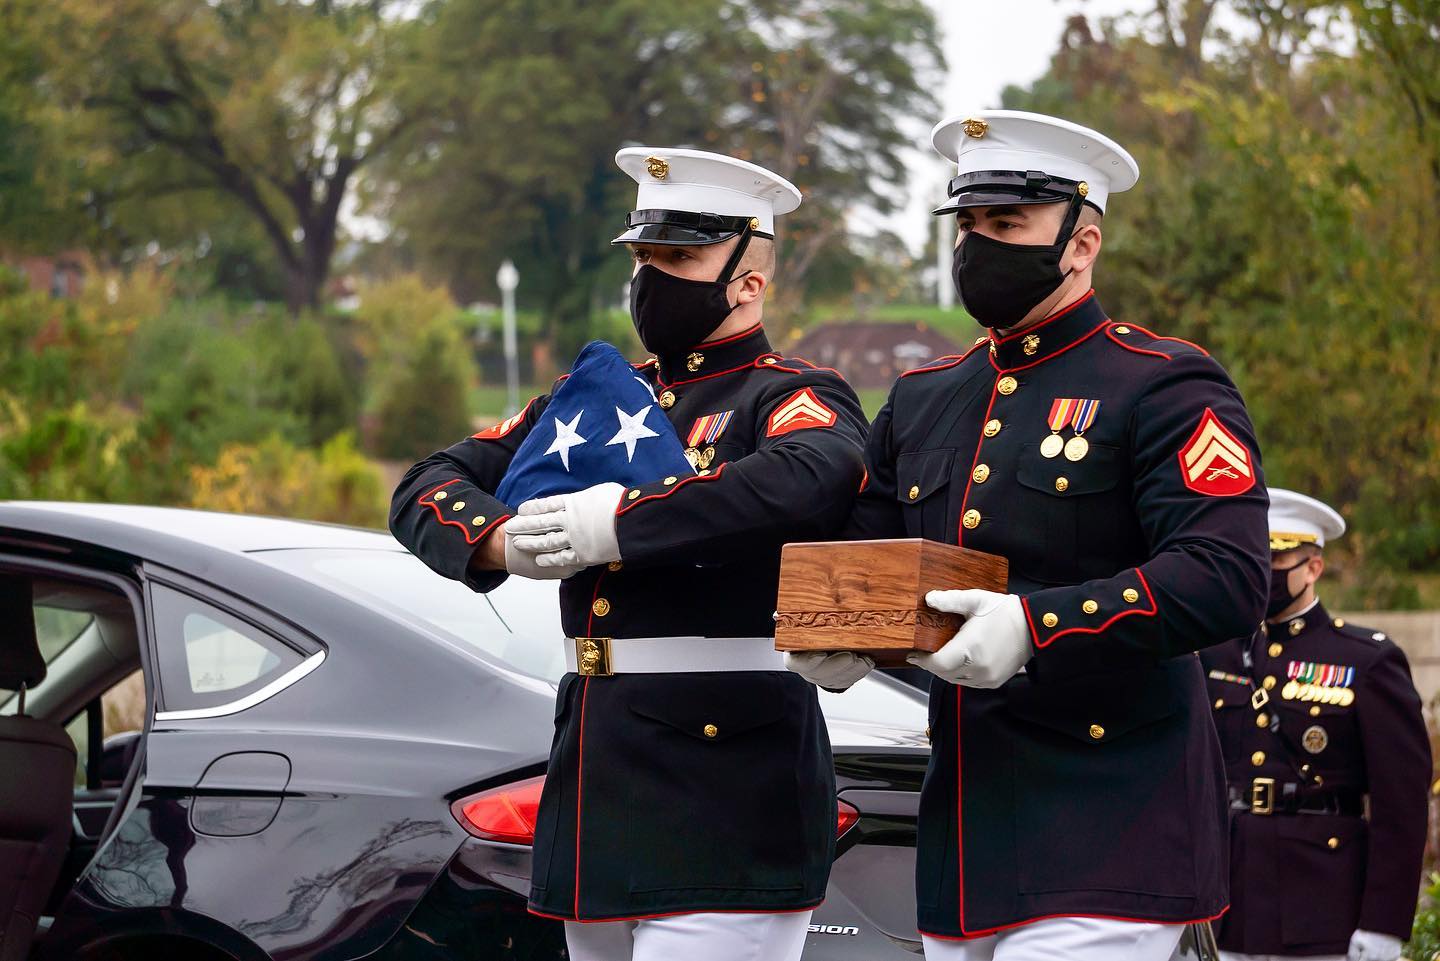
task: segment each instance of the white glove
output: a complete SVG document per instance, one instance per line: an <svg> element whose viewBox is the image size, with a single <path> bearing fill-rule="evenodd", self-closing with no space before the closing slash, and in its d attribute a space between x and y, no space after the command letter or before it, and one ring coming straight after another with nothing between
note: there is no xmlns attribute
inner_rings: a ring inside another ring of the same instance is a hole
<svg viewBox="0 0 1440 961"><path fill-rule="evenodd" d="M538 556L518 549L515 545L515 535L507 528L495 533L504 537L504 559L506 571L510 574L535 579L565 579L584 569L583 565L562 565L541 567L538 563Z"/></svg>
<svg viewBox="0 0 1440 961"><path fill-rule="evenodd" d="M1362 930L1356 930L1351 937L1346 961L1395 961L1400 957L1402 949L1402 940L1390 935Z"/></svg>
<svg viewBox="0 0 1440 961"><path fill-rule="evenodd" d="M514 534L514 545L520 551L536 555L535 564L543 568L576 567L584 568L621 559L616 528L616 512L625 489L622 485L613 482L601 484L573 493L534 499L520 504L516 516L507 522L507 532Z"/></svg>
<svg viewBox="0 0 1440 961"><path fill-rule="evenodd" d="M974 688L998 688L1016 674L1031 657L1030 637L1019 596L975 589L927 592L926 603L933 609L944 612L965 615L967 619L953 638L933 654L911 654L906 661L951 683Z"/></svg>
<svg viewBox="0 0 1440 961"><path fill-rule="evenodd" d="M867 675L875 666L873 659L867 656L848 652L786 652L784 659L786 669L799 675L819 687L835 690L845 690Z"/></svg>

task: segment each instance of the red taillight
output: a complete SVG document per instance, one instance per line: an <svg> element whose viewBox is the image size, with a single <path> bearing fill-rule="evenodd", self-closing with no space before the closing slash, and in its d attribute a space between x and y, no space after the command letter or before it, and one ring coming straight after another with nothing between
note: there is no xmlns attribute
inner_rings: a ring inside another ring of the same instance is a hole
<svg viewBox="0 0 1440 961"><path fill-rule="evenodd" d="M529 845L534 843L534 831L541 793L546 778L542 775L460 799L452 804L452 811L459 822L471 835L489 840ZM837 838L841 837L858 822L861 813L853 806L840 799L837 803Z"/></svg>
<svg viewBox="0 0 1440 961"><path fill-rule="evenodd" d="M471 835L488 840L529 845L534 843L534 832L541 792L546 779L541 775L454 801L450 809L458 821Z"/></svg>

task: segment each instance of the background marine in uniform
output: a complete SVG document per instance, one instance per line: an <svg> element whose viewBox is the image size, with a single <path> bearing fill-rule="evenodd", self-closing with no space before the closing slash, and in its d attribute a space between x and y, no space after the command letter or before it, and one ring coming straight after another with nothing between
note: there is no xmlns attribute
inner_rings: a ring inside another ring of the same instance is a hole
<svg viewBox="0 0 1440 961"><path fill-rule="evenodd" d="M1325 566L1323 547L1346 530L1342 517L1322 502L1288 490L1272 489L1269 517L1271 580L1266 620L1253 635L1202 652L1215 720L1225 755L1231 798L1231 910L1215 924L1222 954L1228 961L1289 957L1395 961L1411 931L1426 835L1431 754L1420 704L1403 651L1383 634L1330 615L1315 592Z"/></svg>

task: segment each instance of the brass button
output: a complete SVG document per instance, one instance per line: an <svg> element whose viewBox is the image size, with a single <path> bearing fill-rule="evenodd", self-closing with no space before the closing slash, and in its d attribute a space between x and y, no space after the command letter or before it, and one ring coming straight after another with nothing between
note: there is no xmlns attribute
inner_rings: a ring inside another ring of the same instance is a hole
<svg viewBox="0 0 1440 961"><path fill-rule="evenodd" d="M1054 483L1055 489L1059 492L1064 492L1068 490L1069 484L1068 478L1061 476L1056 478Z"/></svg>
<svg viewBox="0 0 1440 961"><path fill-rule="evenodd" d="M1273 690L1277 683L1277 679L1273 676L1266 676L1262 683L1265 690Z"/></svg>
<svg viewBox="0 0 1440 961"><path fill-rule="evenodd" d="M472 526L483 526L486 521L486 517L482 515L472 518Z"/></svg>
<svg viewBox="0 0 1440 961"><path fill-rule="evenodd" d="M1266 757L1265 753L1262 751L1256 751L1251 756L1251 761L1252 765L1258 767L1264 764Z"/></svg>
<svg viewBox="0 0 1440 961"><path fill-rule="evenodd" d="M1319 705L1312 705L1309 710L1310 716L1319 716L1321 712Z"/></svg>
<svg viewBox="0 0 1440 961"><path fill-rule="evenodd" d="M610 602L604 598L597 598L592 605L592 611L594 615L602 617L607 615L611 609Z"/></svg>
<svg viewBox="0 0 1440 961"><path fill-rule="evenodd" d="M457 512L463 510L465 506L465 501L457 501L452 504L451 510Z"/></svg>
<svg viewBox="0 0 1440 961"><path fill-rule="evenodd" d="M1339 839L1333 836L1328 838L1326 843L1328 848L1333 850L1338 848L1339 844Z"/></svg>
<svg viewBox="0 0 1440 961"><path fill-rule="evenodd" d="M703 469L698 472L698 476L702 476L702 477L710 475L711 471L708 469Z"/></svg>
<svg viewBox="0 0 1440 961"><path fill-rule="evenodd" d="M1313 778L1313 784L1317 786L1323 785L1323 777L1317 773Z"/></svg>
<svg viewBox="0 0 1440 961"><path fill-rule="evenodd" d="M972 478L975 483L982 484L986 482L990 475L990 468L984 464L977 465L972 473Z"/></svg>
<svg viewBox="0 0 1440 961"><path fill-rule="evenodd" d="M1268 727L1270 723L1270 719L1268 714L1261 713L1256 715L1256 726L1263 729Z"/></svg>
<svg viewBox="0 0 1440 961"><path fill-rule="evenodd" d="M433 495L433 499L438 500L443 500L448 497L448 493L443 490L439 490Z"/></svg>
<svg viewBox="0 0 1440 961"><path fill-rule="evenodd" d="M1115 332L1122 335L1129 334L1131 329L1124 325L1115 327Z"/></svg>
<svg viewBox="0 0 1440 961"><path fill-rule="evenodd" d="M918 499L920 491L918 485L910 487L908 494L910 500L914 500Z"/></svg>
<svg viewBox="0 0 1440 961"><path fill-rule="evenodd" d="M693 352L686 358L686 366L688 371L693 372L698 371L704 362L704 354L697 352Z"/></svg>
<svg viewBox="0 0 1440 961"><path fill-rule="evenodd" d="M1225 702L1223 698L1217 699L1214 703L1214 708L1218 709L1223 707Z"/></svg>
<svg viewBox="0 0 1440 961"><path fill-rule="evenodd" d="M1016 389L1018 384L1015 378L1011 376L1005 376L1000 379L997 385L997 390L1004 395L1011 395Z"/></svg>
<svg viewBox="0 0 1440 961"><path fill-rule="evenodd" d="M772 357L766 357L763 361L764 364L769 365L773 365L778 362L776 358Z"/></svg>
<svg viewBox="0 0 1440 961"><path fill-rule="evenodd" d="M714 738L718 736L718 727L713 724L706 724L703 729L704 736L707 738Z"/></svg>
<svg viewBox="0 0 1440 961"><path fill-rule="evenodd" d="M1105 730L1100 724L1092 724L1089 729L1089 734L1092 739L1098 740L1104 738Z"/></svg>
<svg viewBox="0 0 1440 961"><path fill-rule="evenodd" d="M1002 425L1000 419L990 419L984 426L983 432L986 437L995 437L1000 431Z"/></svg>
<svg viewBox="0 0 1440 961"><path fill-rule="evenodd" d="M611 572L617 572L623 569L623 562L618 560L612 561L607 564L607 570Z"/></svg>
<svg viewBox="0 0 1440 961"><path fill-rule="evenodd" d="M928 739L932 739L932 732L931 727L927 726L925 731L925 735Z"/></svg>
<svg viewBox="0 0 1440 961"><path fill-rule="evenodd" d="M977 528L981 520L981 515L979 511L973 508L966 511L962 518L962 524L967 529L972 529Z"/></svg>
<svg viewBox="0 0 1440 961"><path fill-rule="evenodd" d="M1086 614L1094 614L1098 611L1099 607L1098 603L1092 599L1088 599L1082 603L1082 611Z"/></svg>
<svg viewBox="0 0 1440 961"><path fill-rule="evenodd" d="M1344 627L1345 623L1344 618L1335 618L1333 622L1335 628L1340 628Z"/></svg>
<svg viewBox="0 0 1440 961"><path fill-rule="evenodd" d="M1042 622L1046 628L1054 628L1058 623L1058 617L1053 613L1045 613L1042 618Z"/></svg>
<svg viewBox="0 0 1440 961"><path fill-rule="evenodd" d="M1270 644L1266 650L1270 658L1277 658L1283 653L1283 647L1280 643L1276 642Z"/></svg>
<svg viewBox="0 0 1440 961"><path fill-rule="evenodd" d="M663 481L664 486L670 486L674 485L677 481L677 477L672 475L673 476L667 476Z"/></svg>
<svg viewBox="0 0 1440 961"><path fill-rule="evenodd" d="M1125 601L1130 603L1134 603L1138 601L1139 597L1138 591L1132 588L1127 588L1122 592L1122 596Z"/></svg>
<svg viewBox="0 0 1440 961"><path fill-rule="evenodd" d="M632 501L636 499L640 496L641 492L637 489L638 490L631 490L627 495L627 499L632 500Z"/></svg>
<svg viewBox="0 0 1440 961"><path fill-rule="evenodd" d="M1288 629L1289 633L1292 637L1298 635L1305 627L1304 619L1298 618L1290 622Z"/></svg>
<svg viewBox="0 0 1440 961"><path fill-rule="evenodd" d="M676 396L671 390L665 390L659 396L658 401L662 409L668 409L672 407L676 401Z"/></svg>

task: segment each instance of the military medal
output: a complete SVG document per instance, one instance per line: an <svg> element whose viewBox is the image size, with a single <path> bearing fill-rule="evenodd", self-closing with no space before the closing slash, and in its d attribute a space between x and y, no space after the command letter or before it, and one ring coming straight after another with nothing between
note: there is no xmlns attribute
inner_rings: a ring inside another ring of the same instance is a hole
<svg viewBox="0 0 1440 961"><path fill-rule="evenodd" d="M1320 754L1328 745L1328 735L1324 728L1318 725L1313 725L1304 731L1302 738L1302 744L1306 751L1312 754Z"/></svg>
<svg viewBox="0 0 1440 961"><path fill-rule="evenodd" d="M1073 411L1078 402L1072 399L1058 398L1053 401L1047 420L1051 433L1040 445L1040 453L1047 458L1053 458L1059 455L1064 447L1064 443L1059 433L1070 420Z"/></svg>
<svg viewBox="0 0 1440 961"><path fill-rule="evenodd" d="M1098 414L1100 407L1100 400L1082 400L1074 402L1076 406L1070 420L1075 435L1063 445L1065 457L1072 462L1078 462L1088 454L1089 444L1082 435L1092 425Z"/></svg>

